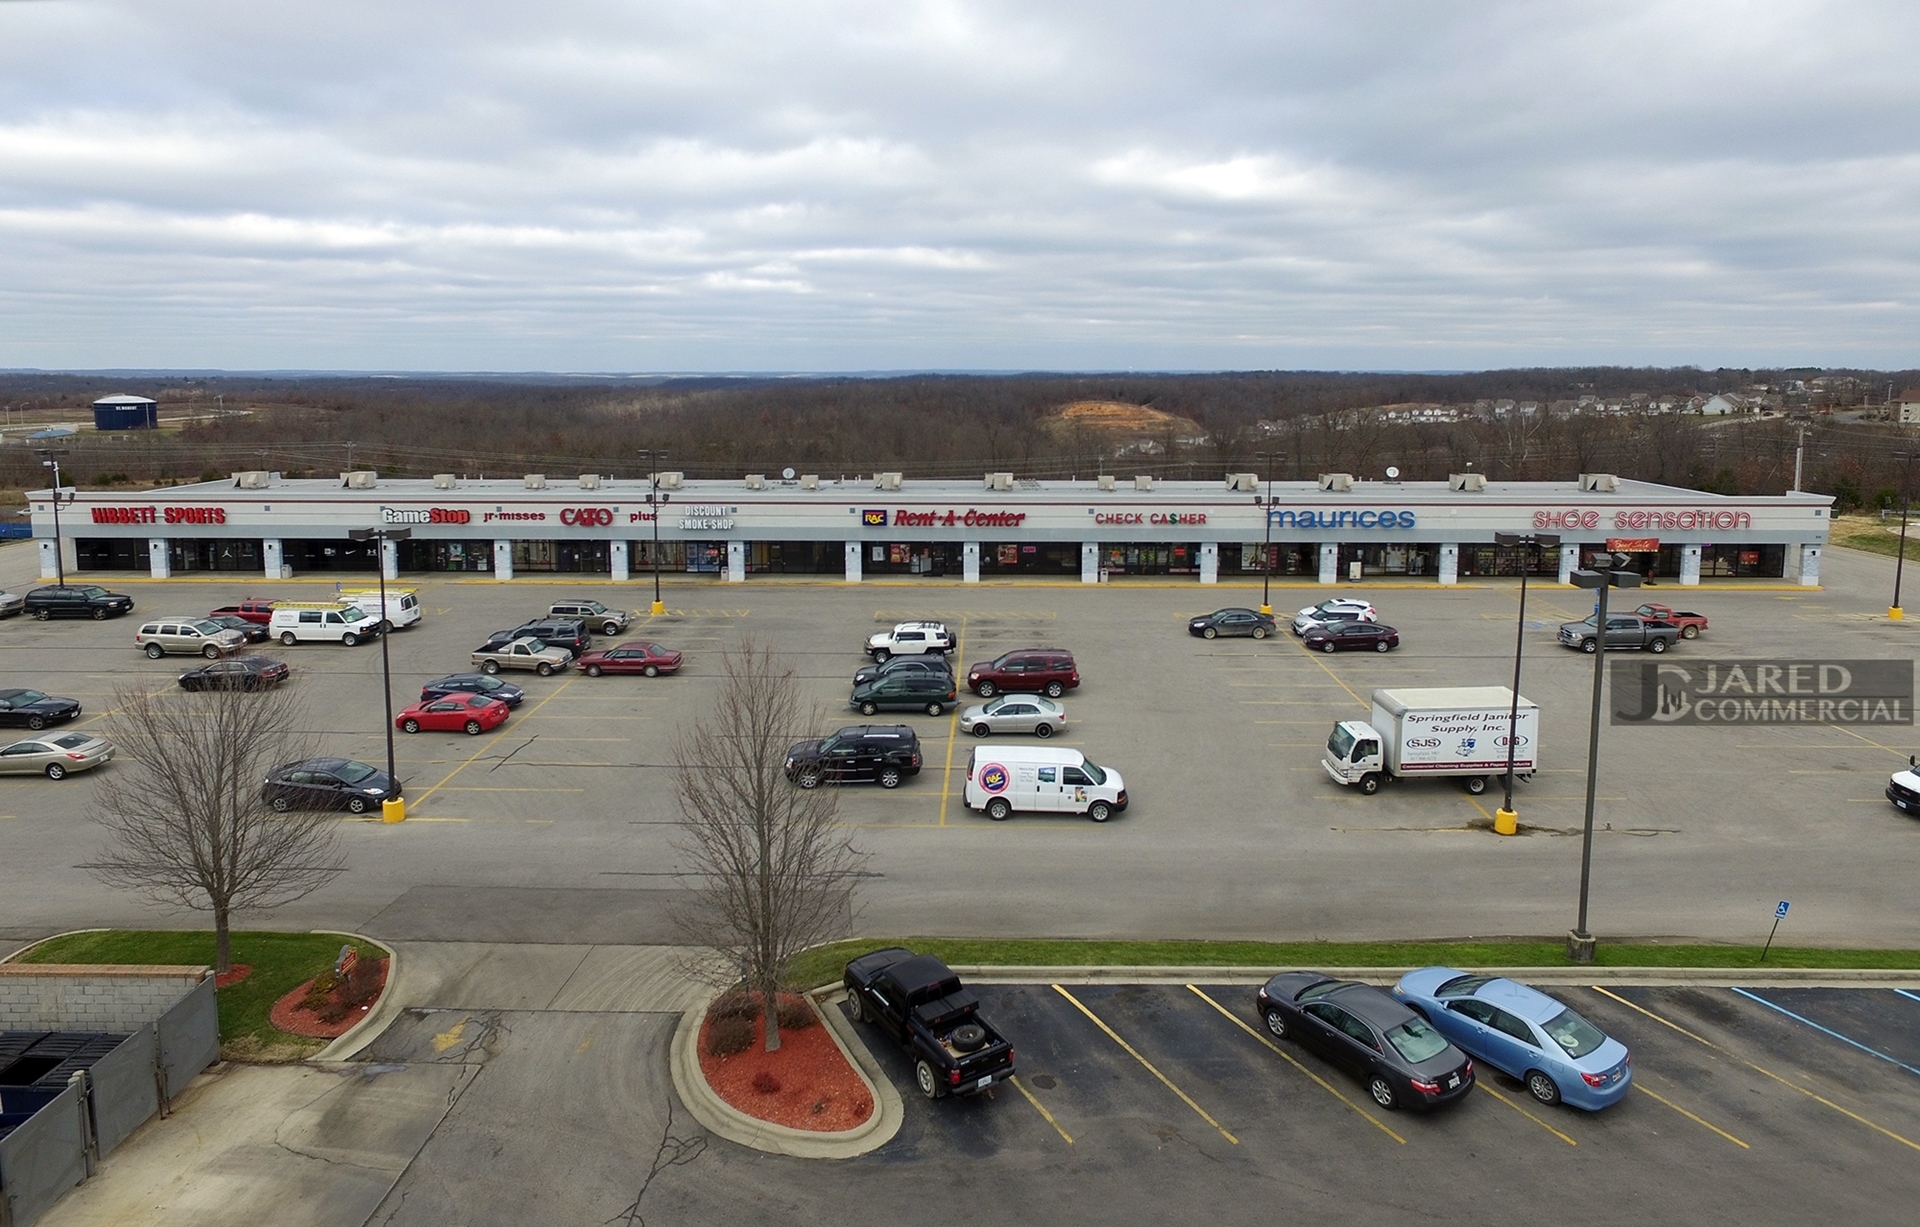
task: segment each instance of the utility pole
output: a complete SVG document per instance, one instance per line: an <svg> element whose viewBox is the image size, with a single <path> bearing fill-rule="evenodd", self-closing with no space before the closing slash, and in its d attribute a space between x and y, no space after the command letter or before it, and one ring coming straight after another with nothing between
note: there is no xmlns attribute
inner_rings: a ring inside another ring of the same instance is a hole
<svg viewBox="0 0 1920 1227"><path fill-rule="evenodd" d="M1807 428L1803 425L1798 428L1798 434L1796 446L1792 492L1801 492L1804 454L1804 444Z"/></svg>

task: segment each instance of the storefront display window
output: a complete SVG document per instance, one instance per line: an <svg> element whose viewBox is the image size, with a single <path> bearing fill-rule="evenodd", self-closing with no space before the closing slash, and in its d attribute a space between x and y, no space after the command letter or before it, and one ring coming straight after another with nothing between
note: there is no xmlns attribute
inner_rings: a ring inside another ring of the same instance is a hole
<svg viewBox="0 0 1920 1227"><path fill-rule="evenodd" d="M1436 576L1438 572L1438 546L1429 544L1388 543L1376 545L1341 545L1339 552L1339 574L1343 579L1351 575L1351 564L1356 561L1362 563L1362 575L1402 575L1412 577Z"/></svg>
<svg viewBox="0 0 1920 1227"><path fill-rule="evenodd" d="M1110 575L1175 575L1198 574L1199 544L1147 544L1103 544L1100 548L1101 567Z"/></svg>

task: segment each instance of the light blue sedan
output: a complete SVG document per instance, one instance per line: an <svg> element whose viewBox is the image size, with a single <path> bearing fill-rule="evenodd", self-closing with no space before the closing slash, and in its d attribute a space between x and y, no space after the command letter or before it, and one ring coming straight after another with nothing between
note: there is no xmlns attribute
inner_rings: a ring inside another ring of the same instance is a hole
<svg viewBox="0 0 1920 1227"><path fill-rule="evenodd" d="M1593 1112L1608 1107L1626 1094L1633 1077L1630 1051L1559 1001L1532 988L1504 978L1475 975L1448 967L1428 967L1406 973L1393 990L1395 997L1427 1018L1447 1039L1479 1061L1523 1081L1530 1095L1544 1105L1562 1103Z"/></svg>

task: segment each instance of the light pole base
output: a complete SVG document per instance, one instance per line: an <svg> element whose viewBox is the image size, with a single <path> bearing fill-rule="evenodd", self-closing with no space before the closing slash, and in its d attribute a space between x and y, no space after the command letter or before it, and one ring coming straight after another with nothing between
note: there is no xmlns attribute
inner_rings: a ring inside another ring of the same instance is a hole
<svg viewBox="0 0 1920 1227"><path fill-rule="evenodd" d="M1494 819L1494 831L1498 834L1504 836L1512 836L1517 834L1517 812L1504 808L1497 810Z"/></svg>
<svg viewBox="0 0 1920 1227"><path fill-rule="evenodd" d="M1903 608L1898 606L1889 607L1887 615L1890 620L1903 620L1904 614Z"/></svg>
<svg viewBox="0 0 1920 1227"><path fill-rule="evenodd" d="M1579 964L1592 964L1595 959L1596 938L1589 934L1583 934L1577 931L1570 931L1567 940L1567 953L1569 961Z"/></svg>
<svg viewBox="0 0 1920 1227"><path fill-rule="evenodd" d="M401 823L405 820L405 800L396 798L383 801L382 808L383 822L389 824Z"/></svg>
<svg viewBox="0 0 1920 1227"><path fill-rule="evenodd" d="M1262 615L1271 616L1273 612L1273 609L1270 604L1263 604L1259 611Z"/></svg>
<svg viewBox="0 0 1920 1227"><path fill-rule="evenodd" d="M664 615L666 611L666 607L664 601L653 601L650 607L650 614L653 616L659 616Z"/></svg>

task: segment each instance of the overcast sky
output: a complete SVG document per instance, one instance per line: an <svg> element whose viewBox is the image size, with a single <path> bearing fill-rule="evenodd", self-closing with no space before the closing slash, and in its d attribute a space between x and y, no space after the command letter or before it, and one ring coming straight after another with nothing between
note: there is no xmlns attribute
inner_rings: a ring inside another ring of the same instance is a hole
<svg viewBox="0 0 1920 1227"><path fill-rule="evenodd" d="M0 0L0 367L167 367L518 370L1457 368L1563 363L1920 366L1920 4L1863 0L1219 3L728 0L390 0L292 4L206 0Z"/></svg>

